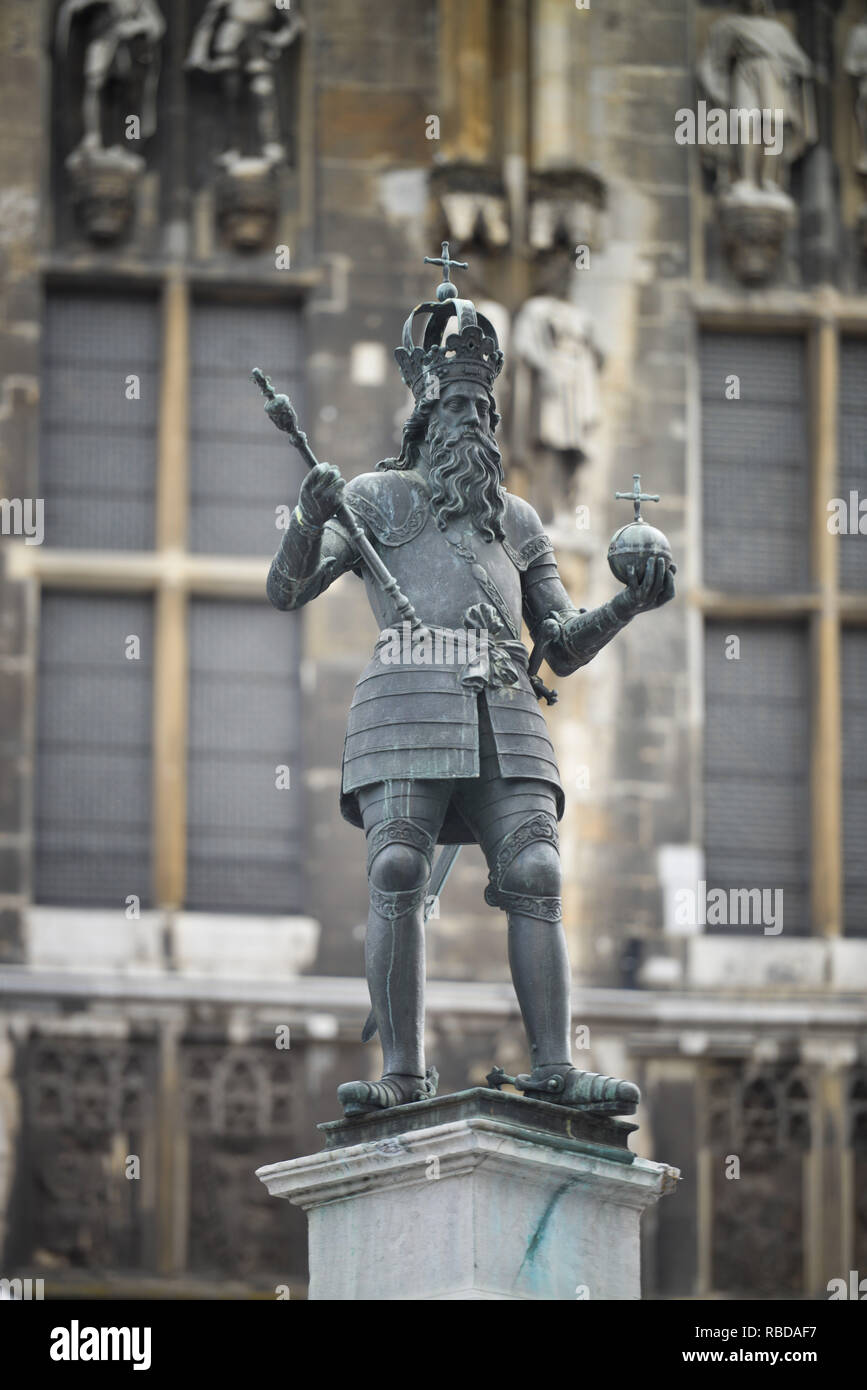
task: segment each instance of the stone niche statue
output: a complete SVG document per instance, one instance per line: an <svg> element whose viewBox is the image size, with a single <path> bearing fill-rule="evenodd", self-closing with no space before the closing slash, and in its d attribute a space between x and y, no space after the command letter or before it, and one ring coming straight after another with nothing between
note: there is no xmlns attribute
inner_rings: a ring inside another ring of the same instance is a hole
<svg viewBox="0 0 867 1390"><path fill-rule="evenodd" d="M274 173L286 160L286 149L281 131L276 85L276 68L282 56L305 29L305 20L294 10L274 5L273 0L210 0L195 30L185 65L188 71L203 73L219 80L223 98L223 148L216 158L223 174L217 186L218 219L228 240L238 249L255 249L265 242L277 210L278 197Z"/></svg>
<svg viewBox="0 0 867 1390"><path fill-rule="evenodd" d="M856 167L858 174L867 177L867 19L854 27L849 36L844 58L844 67L847 74L853 78L856 87L855 112L859 133L860 145Z"/></svg>
<svg viewBox="0 0 867 1390"><path fill-rule="evenodd" d="M844 57L844 69L855 83L855 113L859 137L859 149L855 167L857 174L867 182L867 18L854 27L849 36ZM859 209L858 226L862 256L867 257L867 201Z"/></svg>
<svg viewBox="0 0 867 1390"><path fill-rule="evenodd" d="M742 0L740 15L721 18L710 29L707 46L698 64L699 84L710 107L707 129L722 112L727 135L724 139L704 145L702 152L715 169L723 242L735 273L746 283L767 279L777 265L787 230L796 220L796 207L788 192L789 168L817 138L811 61L785 26L774 15L771 0Z"/></svg>
<svg viewBox="0 0 867 1390"><path fill-rule="evenodd" d="M569 516L574 516L571 495L577 466L589 457L600 416L599 371L602 361L590 315L575 303L551 294L539 294L526 301L516 316L512 331L513 378L511 454L515 462L533 461L527 465L536 486L546 493L545 510L554 517L565 494Z"/></svg>
<svg viewBox="0 0 867 1390"><path fill-rule="evenodd" d="M496 435L499 418L493 391L504 360L493 326L448 278L453 264L443 244L444 277L435 298L409 314L395 358L416 404L404 428L400 454L346 484L336 467L315 460L290 403L256 370L272 422L287 432L311 468L270 570L266 591L275 608L294 611L314 600L347 569L361 574L381 633L371 660L359 679L350 710L343 760L341 810L346 819L366 832L369 902L365 965L373 1010L363 1037L380 1034L385 1059L381 1081L347 1081L337 1091L347 1116L379 1111L435 1095L437 1076L424 1057L425 907L439 894L460 844L479 844L490 872L484 900L507 915L509 961L527 1035L531 1069L512 1079L495 1067L489 1085L511 1081L526 1096L593 1113L632 1113L640 1096L630 1081L581 1070L571 1063L570 972L562 920L558 830L565 803L553 747L537 700L557 698L537 676L543 655L556 674L566 677L584 666L638 614L658 609L674 597L673 569L666 539L636 518L611 564L626 585L612 600L589 612L576 607L562 586L552 545L532 505L507 491ZM522 613L536 645L529 656L521 640ZM420 342L415 339L418 319L427 319Z"/></svg>
<svg viewBox="0 0 867 1390"><path fill-rule="evenodd" d="M531 441L550 449L583 457L589 452L591 436L599 421L598 368L602 357L595 342L591 319L585 310L567 300L547 295L540 295L526 301L517 316L513 328L512 346L514 354L532 368L538 377L538 407Z"/></svg>
<svg viewBox="0 0 867 1390"><path fill-rule="evenodd" d="M144 159L123 142L148 140L156 131L156 97L160 68L161 44L167 26L155 0L62 0L56 19L56 59L71 85L81 83L82 139L66 160L79 216L89 235L98 242L115 240L129 224L133 210L136 185L145 167ZM80 73L70 71L74 29L83 29L83 56Z"/></svg>

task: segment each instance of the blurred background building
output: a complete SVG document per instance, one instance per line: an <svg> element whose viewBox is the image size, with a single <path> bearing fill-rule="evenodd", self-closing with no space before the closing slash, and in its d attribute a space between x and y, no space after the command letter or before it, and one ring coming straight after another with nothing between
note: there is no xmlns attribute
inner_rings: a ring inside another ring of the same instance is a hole
<svg viewBox="0 0 867 1390"><path fill-rule="evenodd" d="M305 1294L304 1215L268 1198L253 1169L319 1147L315 1123L336 1117L339 1081L377 1073L377 1046L362 1047L365 890L362 836L338 816L339 769L346 709L376 634L359 581L349 574L300 615L272 611L264 576L301 478L299 461L266 421L249 369L258 364L295 398L317 454L353 476L395 451L409 401L391 357L404 317L439 278L422 260L445 238L470 267L460 282L498 326L508 363L498 395L509 483L541 511L574 602L590 607L615 592L605 553L636 471L678 559L678 602L633 626L561 689L549 719L569 799L561 836L582 1065L638 1080L644 1094L637 1150L683 1169L681 1189L646 1220L646 1296L826 1297L827 1280L867 1269L867 1028L867 8L858 0L732 5L675 0L311 0L289 7L158 0L2 0L0 7L0 962L0 1274L44 1276L47 1294L273 1297L277 1284ZM464 852L429 931L429 1054L450 1091L526 1065L500 913L483 906L484 868L476 848ZM782 154L710 140L708 111L733 105L784 111ZM751 889L783 892L783 917L733 921Z"/></svg>

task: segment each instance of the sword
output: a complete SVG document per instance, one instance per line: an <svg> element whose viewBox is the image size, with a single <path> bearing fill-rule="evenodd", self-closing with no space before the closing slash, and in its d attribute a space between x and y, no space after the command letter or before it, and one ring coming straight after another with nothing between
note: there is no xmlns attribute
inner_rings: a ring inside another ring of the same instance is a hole
<svg viewBox="0 0 867 1390"><path fill-rule="evenodd" d="M547 650L560 634L561 626L558 615L551 612L539 628L539 637L535 643L529 658L528 673L534 692L538 699L544 698L549 706L555 704L558 699L557 692L545 686L539 677L538 672Z"/></svg>

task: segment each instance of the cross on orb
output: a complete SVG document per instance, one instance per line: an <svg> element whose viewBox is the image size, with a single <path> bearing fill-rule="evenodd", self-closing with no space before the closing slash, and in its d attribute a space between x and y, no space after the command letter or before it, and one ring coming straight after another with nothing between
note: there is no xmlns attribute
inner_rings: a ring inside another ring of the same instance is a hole
<svg viewBox="0 0 867 1390"><path fill-rule="evenodd" d="M634 519L637 523L642 521L641 510L641 501L649 501L660 502L660 494L646 494L641 491L640 474L636 473L633 477L633 489L629 492L614 492L615 500L631 500L634 505Z"/></svg>

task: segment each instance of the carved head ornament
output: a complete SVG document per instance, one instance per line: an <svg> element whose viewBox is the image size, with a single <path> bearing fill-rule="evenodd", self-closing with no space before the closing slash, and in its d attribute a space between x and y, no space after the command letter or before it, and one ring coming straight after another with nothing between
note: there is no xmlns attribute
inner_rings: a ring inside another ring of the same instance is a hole
<svg viewBox="0 0 867 1390"><path fill-rule="evenodd" d="M404 324L401 346L396 349L394 355L405 384L411 389L416 399L437 394L444 384L460 380L481 383L489 392L503 365L504 357L491 322L478 312L471 300L459 298L457 286L450 281L451 268L466 268L466 263L452 261L449 256L448 243L444 241L442 258L425 258L426 263L443 265L444 277L436 292L436 301L419 304L411 313ZM421 343L416 344L414 337L415 318L428 315Z"/></svg>

